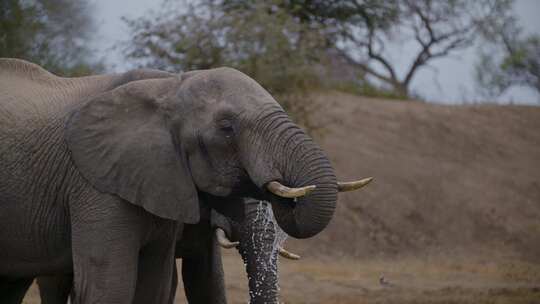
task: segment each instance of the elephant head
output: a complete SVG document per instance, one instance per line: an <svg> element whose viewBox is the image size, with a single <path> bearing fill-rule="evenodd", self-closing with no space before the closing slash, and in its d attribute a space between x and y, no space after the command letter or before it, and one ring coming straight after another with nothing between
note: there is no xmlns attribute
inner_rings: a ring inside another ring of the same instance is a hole
<svg viewBox="0 0 540 304"><path fill-rule="evenodd" d="M67 141L74 161L84 177L100 191L116 194L158 216L186 223L196 223L199 219L198 197L202 194L223 197L254 197L270 201L279 226L288 234L297 238L311 237L325 228L333 216L339 186L330 162L324 153L300 127L293 123L282 108L267 91L245 74L229 67L191 72L167 78L133 81L91 98L74 112L66 123Z"/></svg>

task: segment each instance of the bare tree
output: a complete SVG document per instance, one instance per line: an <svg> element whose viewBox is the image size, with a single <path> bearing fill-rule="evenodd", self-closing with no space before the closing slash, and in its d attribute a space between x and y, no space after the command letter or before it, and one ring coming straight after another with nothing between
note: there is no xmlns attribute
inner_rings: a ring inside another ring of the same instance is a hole
<svg viewBox="0 0 540 304"><path fill-rule="evenodd" d="M447 1L421 0L403 0L398 3L398 16L390 27L382 27L372 22L370 18L355 19L354 22L345 22L337 48L341 56L350 63L405 97L410 95L410 85L417 72L435 59L444 57L470 46L473 42L480 25L492 14L493 10L500 9L500 3L505 0L494 0L472 1L465 0ZM409 41L414 41L418 50L411 60L404 74L399 75L394 62L390 58L385 49L398 36Z"/></svg>

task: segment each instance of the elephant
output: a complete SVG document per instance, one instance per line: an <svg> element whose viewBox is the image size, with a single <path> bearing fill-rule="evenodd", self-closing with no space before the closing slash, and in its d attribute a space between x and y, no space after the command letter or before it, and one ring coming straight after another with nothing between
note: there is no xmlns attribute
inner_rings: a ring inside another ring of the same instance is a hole
<svg viewBox="0 0 540 304"><path fill-rule="evenodd" d="M0 296L8 303L18 301L32 277L73 272L73 303L168 303L171 294L176 237L186 224L196 224L200 219L200 197L207 195L218 198L212 207L225 213L248 197L270 201L277 224L289 235L296 238L309 238L321 232L332 219L337 202L337 191L361 187L368 180L339 184L328 158L320 147L298 126L294 124L276 100L255 81L241 72L227 67L174 74L150 69L75 78L60 78L35 65L21 59L0 59L0 254Z"/></svg>
<svg viewBox="0 0 540 304"><path fill-rule="evenodd" d="M249 291L250 303L278 303L277 255L294 260L299 259L298 255L288 252L279 245L280 238L277 225L273 219L267 202L248 199L245 205L245 217L242 222L234 221L212 210L209 220L186 226L183 231L182 235L178 236L175 258L182 258L182 273L185 289L186 297L189 303L226 303L226 294L224 286L224 278L219 245L226 249L237 248L244 261L249 281ZM72 288L72 275L58 275L56 276L45 276L37 278L42 304L66 304ZM174 268L173 287L177 285L176 268ZM175 287L171 292L174 296ZM206 214L210 212L200 212Z"/></svg>

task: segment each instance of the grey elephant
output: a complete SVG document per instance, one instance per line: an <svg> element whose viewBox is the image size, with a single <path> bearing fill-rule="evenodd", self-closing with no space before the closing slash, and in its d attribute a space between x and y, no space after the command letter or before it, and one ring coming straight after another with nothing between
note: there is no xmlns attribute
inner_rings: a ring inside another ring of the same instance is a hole
<svg viewBox="0 0 540 304"><path fill-rule="evenodd" d="M226 303L226 295L223 270L220 251L220 246L227 249L237 248L244 261L249 281L249 291L250 303L278 303L277 255L290 259L299 259L298 255L292 254L280 246L278 228L272 217L267 202L247 199L245 205L245 213L244 220L238 221L224 216L214 211L205 210L201 211L201 219L199 223L185 226L182 235L178 236L175 256L182 259L182 275L184 283L185 294L189 303ZM44 276L37 278L42 304L66 304L72 289L72 274L64 275ZM176 268L174 268L173 289L171 293L174 295L177 283Z"/></svg>
<svg viewBox="0 0 540 304"><path fill-rule="evenodd" d="M195 71L177 75L154 70L137 70L126 73L75 78L56 77L36 65L18 59L0 59L0 297L9 303L19 299L31 278L44 275L67 273L73 268L73 303L168 303L170 296L177 233L187 224L199 223L200 196L206 194L227 199L215 204L226 211L235 202L242 204L240 197L251 197L270 201L277 223L289 235L300 239L314 236L326 227L333 215L339 186L333 168L321 149L291 120L271 95L245 74L230 68ZM341 185L345 189L361 185L362 181Z"/></svg>

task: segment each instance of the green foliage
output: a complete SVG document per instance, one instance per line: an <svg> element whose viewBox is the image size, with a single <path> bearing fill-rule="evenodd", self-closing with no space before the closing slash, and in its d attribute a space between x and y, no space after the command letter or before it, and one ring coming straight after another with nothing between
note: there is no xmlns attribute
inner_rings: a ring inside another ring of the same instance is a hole
<svg viewBox="0 0 540 304"><path fill-rule="evenodd" d="M488 97L497 97L513 86L521 86L528 87L536 91L540 96L540 36L536 35L525 36L522 29L518 25L517 19L511 14L509 10L500 10L499 13L483 25L483 35L486 41L485 47L480 53L479 60L475 68L475 74L477 82L484 95Z"/></svg>
<svg viewBox="0 0 540 304"><path fill-rule="evenodd" d="M75 1L65 0L36 0L32 1L14 0L1 0L0 5L0 57L11 57L25 59L41 65L51 72L64 76L77 76L91 73L102 69L103 65L89 60L91 54L88 42L93 31L89 7L86 1L79 0Z"/></svg>
<svg viewBox="0 0 540 304"><path fill-rule="evenodd" d="M368 22L374 26L386 27L393 23L398 14L397 6L395 1L387 0L346 0L338 1L316 0L281 0L272 2L279 7L300 22L306 24L313 24L324 25L328 28L334 27L348 23L358 22L360 20ZM258 2L255 0L223 0L222 5L226 11L233 9L250 9ZM328 32L325 34L332 34Z"/></svg>
<svg viewBox="0 0 540 304"><path fill-rule="evenodd" d="M303 89L309 86L310 82L316 81L313 65L320 61L320 51L323 41L319 33L296 22L284 11L266 2L260 1L249 10L241 9L229 9L225 12L212 1L203 1L198 4L189 6L186 11L176 10L168 10L154 16L125 21L133 32L133 39L125 47L128 57L135 60L139 66L150 66L172 71L202 69L226 65L242 70L262 83L275 94L285 93L293 87Z"/></svg>
<svg viewBox="0 0 540 304"><path fill-rule="evenodd" d="M482 54L478 65L476 71L477 80L484 90L488 90L488 95L495 96L499 95L512 86L525 86L533 89L540 94L540 36L532 35L520 41L516 41L513 47L512 51L506 51L502 58L498 61L488 54Z"/></svg>

